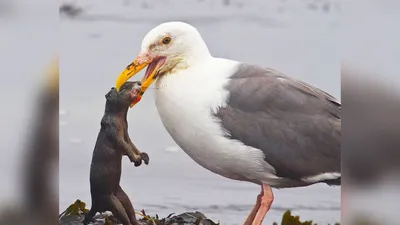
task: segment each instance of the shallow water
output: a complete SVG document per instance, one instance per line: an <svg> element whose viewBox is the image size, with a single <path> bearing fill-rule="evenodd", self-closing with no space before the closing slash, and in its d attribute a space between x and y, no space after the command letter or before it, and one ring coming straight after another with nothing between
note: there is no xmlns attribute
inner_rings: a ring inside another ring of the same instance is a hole
<svg viewBox="0 0 400 225"><path fill-rule="evenodd" d="M159 1L149 1L147 10L142 5L127 1L87 1L79 2L89 13L73 20L63 19L61 23L61 35L60 138L60 211L64 209L78 198L90 204L89 179L89 171L92 152L99 128L105 101L104 96L113 85L117 76L139 51L143 36L153 27L164 21L181 20L191 23L198 28L213 55L271 67L308 82L330 93L340 99L340 58L338 48L338 36L335 26L336 14L311 10L303 5L269 1L261 7L254 5L265 1L228 1L231 5L214 4L209 1L168 1L164 4ZM129 114L129 131L132 139L141 150L150 153L150 165L136 168L124 159L121 185L133 201L136 210L144 209L150 214L158 213L161 217L173 212L178 213L193 210L198 210L215 220L220 220L222 224L241 224L250 210L259 192L259 187L252 184L230 180L209 172L198 165L176 146L163 127L157 113L154 103L153 93L149 91L146 96ZM264 223L269 224L278 220L286 209L291 209L306 219L311 219L322 224L333 223L340 220L340 188L323 185L314 185L309 187L275 191L275 201ZM158 137L156 141L148 137Z"/></svg>

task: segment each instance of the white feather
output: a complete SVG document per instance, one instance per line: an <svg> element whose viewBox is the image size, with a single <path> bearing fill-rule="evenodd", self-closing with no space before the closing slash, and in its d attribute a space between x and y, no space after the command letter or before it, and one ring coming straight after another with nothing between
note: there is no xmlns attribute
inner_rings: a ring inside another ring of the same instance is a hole
<svg viewBox="0 0 400 225"><path fill-rule="evenodd" d="M303 181L309 183L315 183L326 180L334 180L340 177L341 177L341 173L337 173L333 172L331 173L324 173L313 176L309 176L309 177L302 178Z"/></svg>

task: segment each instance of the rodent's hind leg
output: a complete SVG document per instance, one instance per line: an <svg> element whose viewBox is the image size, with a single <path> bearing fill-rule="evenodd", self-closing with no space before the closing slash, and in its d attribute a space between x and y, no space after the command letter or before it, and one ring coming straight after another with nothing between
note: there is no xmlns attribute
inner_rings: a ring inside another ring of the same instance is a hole
<svg viewBox="0 0 400 225"><path fill-rule="evenodd" d="M90 210L85 216L83 223L85 225L89 224L91 222L96 222L93 219L93 218L97 212L93 207Z"/></svg>
<svg viewBox="0 0 400 225"><path fill-rule="evenodd" d="M137 221L135 214L135 211L131 202L128 196L127 195L119 185L118 188L115 194L115 195L119 200L125 209L126 212L129 218L132 225L140 225Z"/></svg>
<svg viewBox="0 0 400 225"><path fill-rule="evenodd" d="M109 204L109 208L110 210L117 219L124 225L132 225L130 222L129 218L122 204L116 196L112 195L108 198Z"/></svg>

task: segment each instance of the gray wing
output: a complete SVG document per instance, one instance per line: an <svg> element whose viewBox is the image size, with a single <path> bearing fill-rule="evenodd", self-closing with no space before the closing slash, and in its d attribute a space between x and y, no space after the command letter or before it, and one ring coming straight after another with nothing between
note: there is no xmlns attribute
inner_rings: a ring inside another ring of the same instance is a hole
<svg viewBox="0 0 400 225"><path fill-rule="evenodd" d="M298 179L323 173L340 172L341 104L330 95L303 82L297 81L276 71L245 64L241 64L235 74L232 75L229 83L225 88L231 93L226 107L219 108L214 115L221 120L221 124L227 132L229 138L238 140L247 145L262 150L265 155L265 160L276 169L277 176Z"/></svg>

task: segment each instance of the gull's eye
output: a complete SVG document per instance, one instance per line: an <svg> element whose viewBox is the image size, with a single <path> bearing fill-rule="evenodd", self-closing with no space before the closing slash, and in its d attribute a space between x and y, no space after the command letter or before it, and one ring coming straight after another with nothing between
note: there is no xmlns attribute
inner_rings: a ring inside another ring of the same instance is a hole
<svg viewBox="0 0 400 225"><path fill-rule="evenodd" d="M162 43L165 44L169 44L171 42L171 38L169 37L165 37L162 39Z"/></svg>

